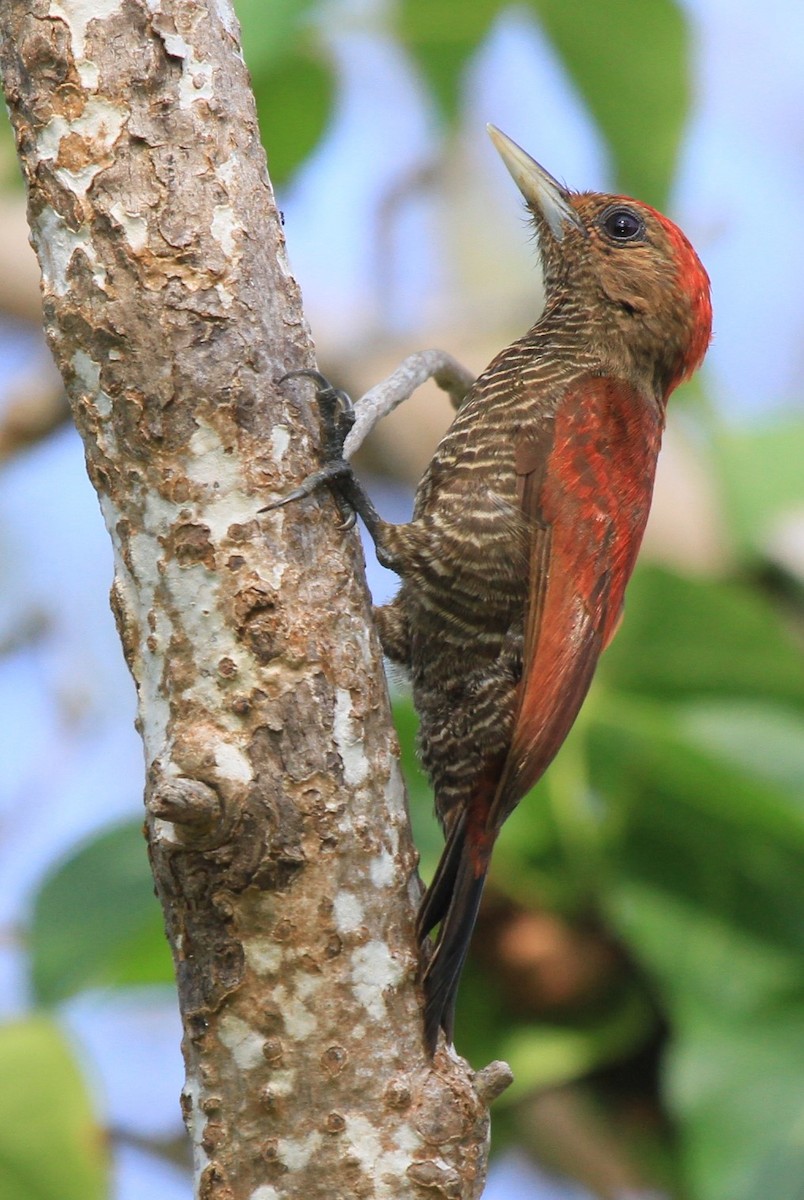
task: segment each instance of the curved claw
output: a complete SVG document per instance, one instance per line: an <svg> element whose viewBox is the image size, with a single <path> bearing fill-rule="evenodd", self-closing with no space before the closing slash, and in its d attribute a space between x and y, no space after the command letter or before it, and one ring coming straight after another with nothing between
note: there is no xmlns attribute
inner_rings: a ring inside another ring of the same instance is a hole
<svg viewBox="0 0 804 1200"><path fill-rule="evenodd" d="M290 503L302 498L309 493L305 492L300 487L292 491L281 498L266 505L257 510L258 514L268 513L279 509Z"/></svg>
<svg viewBox="0 0 804 1200"><path fill-rule="evenodd" d="M276 382L280 385L289 380L300 378L309 378L316 386L315 398L319 408L321 425L321 454L324 464L319 470L307 476L298 487L284 497L266 506L261 512L273 511L287 504L310 495L322 484L329 484L336 495L341 512L346 517L340 528L347 530L353 527L356 519L342 486L336 486L339 479L353 477L351 467L342 454L346 438L355 421L355 411L350 398L343 390L334 387L323 374L313 369L300 369L286 373Z"/></svg>
<svg viewBox="0 0 804 1200"><path fill-rule="evenodd" d="M257 511L261 513L274 511L288 504L304 498L310 495L322 484L331 482L340 477L351 473L351 466L343 460L334 460L306 477L299 486L278 500L270 503Z"/></svg>
<svg viewBox="0 0 804 1200"><path fill-rule="evenodd" d="M340 388L336 388L322 373L314 369L300 369L285 373L277 382L279 386L288 380L299 378L310 378L316 385L316 399L319 405L337 405L340 410L342 418L349 421L349 428L354 422L354 407L348 394Z"/></svg>
<svg viewBox="0 0 804 1200"><path fill-rule="evenodd" d="M345 532L350 530L355 527L357 516L354 510L350 510L343 522L339 524L338 529Z"/></svg>
<svg viewBox="0 0 804 1200"><path fill-rule="evenodd" d="M318 371L314 371L312 367L301 367L299 371L287 371L276 380L277 384L282 384L287 379L312 379L319 391L332 391L332 385L327 377Z"/></svg>
<svg viewBox="0 0 804 1200"><path fill-rule="evenodd" d="M319 392L332 391L336 391L327 378L321 373L314 369L300 369L291 371L285 373L276 381L279 386L289 379L300 378L311 378L316 384Z"/></svg>

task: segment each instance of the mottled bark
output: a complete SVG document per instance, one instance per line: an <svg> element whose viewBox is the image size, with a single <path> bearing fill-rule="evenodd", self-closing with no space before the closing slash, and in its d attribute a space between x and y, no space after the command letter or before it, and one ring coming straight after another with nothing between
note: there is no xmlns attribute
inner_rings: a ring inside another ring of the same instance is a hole
<svg viewBox="0 0 804 1200"><path fill-rule="evenodd" d="M337 509L329 496L260 518L258 508L299 480L315 464L316 418L290 403L274 382L284 370L312 365L313 352L270 190L233 14L227 0L5 0L0 9L0 63L29 193L29 218L42 271L46 332L65 381L116 556L113 604L127 660L136 681L146 766L149 850L177 970L187 1073L183 1110L195 1144L196 1194L206 1200L276 1200L280 1197L475 1197L483 1186L487 1125L483 1082L444 1049L431 1067L423 1050L412 923L418 884L377 641L372 630L357 537L337 529Z"/></svg>

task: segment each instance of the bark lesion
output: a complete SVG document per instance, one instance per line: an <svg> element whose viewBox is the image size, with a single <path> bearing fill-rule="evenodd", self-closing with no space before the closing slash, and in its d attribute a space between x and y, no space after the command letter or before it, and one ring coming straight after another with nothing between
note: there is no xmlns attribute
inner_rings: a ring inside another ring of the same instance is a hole
<svg viewBox="0 0 804 1200"><path fill-rule="evenodd" d="M246 72L216 3L129 0L107 16L85 18L85 5L64 2L58 18L34 18L28 0L0 4L0 64L28 189L33 236L42 266L46 331L66 384L117 558L112 604L139 697L138 721L149 762L146 795L151 862L174 954L184 1029L187 1122L194 1141L197 1195L205 1200L247 1200L262 1188L282 1197L308 1195L479 1196L485 1166L487 1111L466 1064L444 1049L431 1065L423 1046L413 925L418 886L383 672L356 536L337 530L332 500L267 520L256 515L270 484L309 471L316 424L307 405L291 406L274 381L286 370L312 366L313 352L267 179ZM113 114L89 136L86 115ZM175 30L188 50L168 53ZM469 380L452 371L453 395Z"/></svg>

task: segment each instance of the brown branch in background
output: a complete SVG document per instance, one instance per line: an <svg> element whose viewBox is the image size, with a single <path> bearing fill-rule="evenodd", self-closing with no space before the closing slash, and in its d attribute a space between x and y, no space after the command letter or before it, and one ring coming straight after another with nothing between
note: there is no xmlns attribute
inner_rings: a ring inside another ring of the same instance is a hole
<svg viewBox="0 0 804 1200"><path fill-rule="evenodd" d="M107 0L94 18L85 2L8 0L0 11L0 64L29 194L29 218L42 272L46 330L62 373L115 550L114 612L139 696L138 726L145 742L149 849L175 960L184 1030L186 1121L193 1137L197 1195L205 1200L276 1200L290 1196L476 1197L485 1176L488 1096L500 1087L499 1071L477 1089L465 1062L443 1051L431 1065L422 1046L412 915L419 888L379 651L372 628L357 537L337 529L335 505L326 497L259 519L257 510L314 466L315 425L308 411L289 407L274 381L286 370L312 365L313 353L268 181L234 15L226 2Z"/></svg>
<svg viewBox="0 0 804 1200"><path fill-rule="evenodd" d="M35 255L30 245L24 195L22 191L0 197L0 311L12 317L42 325L42 300L39 284L39 270Z"/></svg>
<svg viewBox="0 0 804 1200"><path fill-rule="evenodd" d="M0 412L0 464L11 458L17 453L42 440L66 423L70 418L70 409L61 378L55 370L43 363L39 368L26 372L22 378L17 378Z"/></svg>
<svg viewBox="0 0 804 1200"><path fill-rule="evenodd" d="M49 361L44 361L13 380L11 393L6 395L0 414L0 464L31 445L45 438L69 419L69 407L61 378ZM24 193L20 192L0 197L0 312L12 318L42 326L42 301L37 260L29 241Z"/></svg>

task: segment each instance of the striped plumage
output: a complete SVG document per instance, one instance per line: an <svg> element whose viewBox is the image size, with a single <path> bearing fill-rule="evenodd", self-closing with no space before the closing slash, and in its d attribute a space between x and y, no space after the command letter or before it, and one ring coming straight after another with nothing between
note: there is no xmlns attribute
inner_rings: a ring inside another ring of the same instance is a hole
<svg viewBox="0 0 804 1200"><path fill-rule="evenodd" d="M514 455L517 432L523 428L547 441L556 405L571 375L570 359L550 356L549 325L544 325L503 351L478 379L437 450L419 486L410 525L382 527L381 548L404 580L395 600L375 614L387 657L408 667L420 724L420 754L435 789L437 812L445 826L490 754L504 752L510 740L514 693L522 673L525 605L528 591L529 526L518 499Z"/></svg>
<svg viewBox="0 0 804 1200"><path fill-rule="evenodd" d="M570 729L590 684L599 654L613 635L647 519L668 394L700 363L711 335L708 280L691 246L671 222L646 206L620 197L568 194L501 134L494 138L529 203L539 239L547 301L542 317L528 333L498 355L475 383L438 448L418 488L412 521L402 526L369 522L380 556L403 580L395 601L376 612L384 652L409 670L420 723L420 754L434 787L436 808L448 841L419 913L420 938L441 924L434 948L424 956L425 1030L431 1053L442 1026L451 1039L455 996L495 838L504 820L546 769ZM604 226L612 210L638 222L639 235L618 241Z"/></svg>
<svg viewBox="0 0 804 1200"><path fill-rule="evenodd" d="M546 296L544 312L530 331L498 355L472 386L418 487L412 522L398 527L382 521L338 450L349 424L338 425L339 395L313 371L318 386L329 464L272 509L328 481L361 516L376 544L378 559L398 573L403 583L395 600L375 613L384 651L409 671L419 717L421 758L434 786L436 809L446 834L445 850L420 908L418 927L422 945L426 1043L433 1053L441 1027L451 1039L455 998L495 840L504 820L547 768L567 735L587 692L600 654L614 634L648 515L668 395L701 364L712 327L708 278L689 242L671 221L642 203L618 196L569 193L503 134L491 129L492 137L528 204L538 237ZM435 946L423 945L437 926Z"/></svg>

